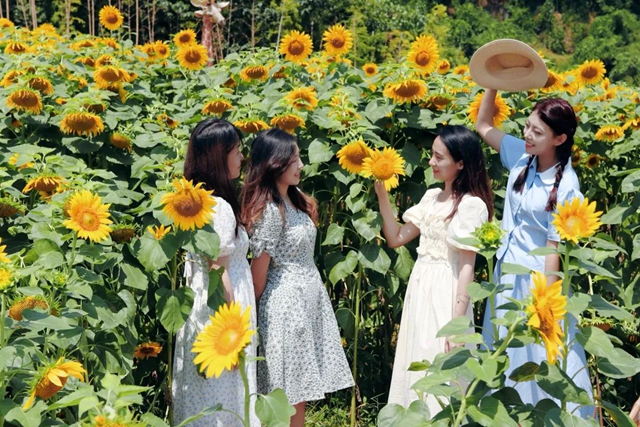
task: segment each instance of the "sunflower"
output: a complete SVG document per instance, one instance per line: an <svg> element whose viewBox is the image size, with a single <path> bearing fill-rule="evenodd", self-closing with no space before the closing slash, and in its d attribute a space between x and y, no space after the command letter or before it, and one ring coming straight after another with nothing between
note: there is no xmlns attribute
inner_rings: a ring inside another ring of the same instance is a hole
<svg viewBox="0 0 640 427"><path fill-rule="evenodd" d="M561 75L551 70L548 70L548 76L547 80L545 84L541 89L542 92L552 92L557 91L562 89L563 85L563 79Z"/></svg>
<svg viewBox="0 0 640 427"><path fill-rule="evenodd" d="M281 42L279 48L279 52L285 55L285 59L295 63L299 63L305 60L312 52L312 41L309 35L303 32L293 30L284 37Z"/></svg>
<svg viewBox="0 0 640 427"><path fill-rule="evenodd" d="M37 90L43 95L50 95L55 91L51 83L47 78L41 77L34 77L28 83L31 88Z"/></svg>
<svg viewBox="0 0 640 427"><path fill-rule="evenodd" d="M479 241L481 250L497 250L501 245L505 232L496 221L487 221L480 226L471 234Z"/></svg>
<svg viewBox="0 0 640 427"><path fill-rule="evenodd" d="M7 43L4 50L5 55L6 54L22 54L27 53L31 51L31 48L27 45L23 43L14 41Z"/></svg>
<svg viewBox="0 0 640 427"><path fill-rule="evenodd" d="M184 29L186 30L182 30L175 35L173 39L174 43L180 48L186 47L197 43L196 40L196 34L193 30L189 29Z"/></svg>
<svg viewBox="0 0 640 427"><path fill-rule="evenodd" d="M11 270L3 265L0 265L0 292L6 291L6 290L10 288L13 283L13 274Z"/></svg>
<svg viewBox="0 0 640 427"><path fill-rule="evenodd" d="M188 46L182 47L177 51L176 57L182 67L191 70L198 70L204 67L209 59L206 47L199 44L193 44Z"/></svg>
<svg viewBox="0 0 640 427"><path fill-rule="evenodd" d="M120 11L116 7L109 5L102 7L99 13L99 20L101 25L110 31L114 31L121 27L123 23L123 17Z"/></svg>
<svg viewBox="0 0 640 427"><path fill-rule="evenodd" d="M553 215L554 219L553 224L557 229L561 238L565 240L570 240L577 244L579 239L590 238L601 225L599 218L602 214L600 211L596 212L596 202L589 203L588 199L581 200L575 196L572 200L568 200L563 204L558 207L558 213Z"/></svg>
<svg viewBox="0 0 640 427"><path fill-rule="evenodd" d="M27 309L33 309L37 307L43 309L41 310L48 311L49 306L45 299L41 296L37 295L38 296L28 296L20 298L12 303L9 309L8 314L11 318L17 321L21 321L23 318L23 311Z"/></svg>
<svg viewBox="0 0 640 427"><path fill-rule="evenodd" d="M158 114L157 119L158 121L172 129L175 129L179 124L179 122L169 117L164 113L159 115Z"/></svg>
<svg viewBox="0 0 640 427"><path fill-rule="evenodd" d="M55 362L49 365L40 370L35 380L32 392L29 398L22 408L24 410L28 409L33 405L36 396L44 399L48 399L54 395L64 387L69 377L72 376L84 382L84 375L87 373L82 364L76 361L65 361L62 357Z"/></svg>
<svg viewBox="0 0 640 427"><path fill-rule="evenodd" d="M351 173L358 174L362 172L364 161L365 159L370 157L372 151L365 143L362 139L358 139L347 144L338 151L336 155L339 161L341 167Z"/></svg>
<svg viewBox="0 0 640 427"><path fill-rule="evenodd" d="M435 70L437 66L439 58L439 54L437 41L432 36L419 36L412 44L409 52L407 56L407 60L410 64L410 66L418 70L423 75L429 74Z"/></svg>
<svg viewBox="0 0 640 427"><path fill-rule="evenodd" d="M531 276L534 285L531 289L532 297L532 302L526 308L526 312L530 316L527 325L533 328L541 337L547 352L548 363L555 364L559 355L564 352L564 347L562 339L564 335L560 323L566 312L566 304L567 300L566 296L562 295L562 280L557 281L551 285L547 285L547 280L545 275L538 271L534 271Z"/></svg>
<svg viewBox="0 0 640 427"><path fill-rule="evenodd" d="M496 127L500 128L502 124L509 116L511 112L509 107L501 96L497 95L495 99L494 108L493 122ZM477 120L478 112L485 92L479 92L474 98L472 102L471 102L467 111L469 118L474 124Z"/></svg>
<svg viewBox="0 0 640 427"><path fill-rule="evenodd" d="M101 118L94 114L86 112L78 112L65 115L60 124L60 128L63 133L70 134L74 133L80 135L94 136L100 133L104 130L104 125Z"/></svg>
<svg viewBox="0 0 640 427"><path fill-rule="evenodd" d="M258 66L250 66L246 67L241 70L240 75L241 79L247 82L252 82L250 81L256 80L260 81L265 80L269 77L269 71L267 67L260 65Z"/></svg>
<svg viewBox="0 0 640 427"><path fill-rule="evenodd" d="M6 18L0 18L0 29L10 28L14 28L14 26L15 26L13 22Z"/></svg>
<svg viewBox="0 0 640 427"><path fill-rule="evenodd" d="M54 175L48 175L44 174L31 179L28 181L23 190L25 194L34 189L41 192L52 192L58 188L64 181L62 177Z"/></svg>
<svg viewBox="0 0 640 427"><path fill-rule="evenodd" d="M182 230L191 230L199 228L212 221L213 207L217 204L211 195L213 191L208 191L201 188L204 183L199 183L194 186L192 181L183 178L174 180L173 185L176 192L170 192L162 196L161 202L164 206L163 210L172 220L176 227Z"/></svg>
<svg viewBox="0 0 640 427"><path fill-rule="evenodd" d="M147 231L152 234L155 238L157 240L162 240L162 238L168 234L171 230L171 226L165 228L164 224L163 225L153 227L149 226L147 227Z"/></svg>
<svg viewBox="0 0 640 427"><path fill-rule="evenodd" d="M116 40L110 37L104 37L99 39L98 38L98 42L110 47L115 50L119 49L120 47Z"/></svg>
<svg viewBox="0 0 640 427"><path fill-rule="evenodd" d="M21 170L27 168L31 168L35 165L34 163L29 161L30 162L22 163L19 167L18 164L18 160L20 156L18 153L14 153L8 160L8 164L18 168L18 170Z"/></svg>
<svg viewBox="0 0 640 427"><path fill-rule="evenodd" d="M585 85L599 83L603 79L606 72L604 64L601 60L587 60L575 70L574 74L578 83Z"/></svg>
<svg viewBox="0 0 640 427"><path fill-rule="evenodd" d="M38 114L42 111L43 107L40 96L38 92L30 89L18 89L9 95L6 101L6 105L19 111L26 111L34 114Z"/></svg>
<svg viewBox="0 0 640 427"><path fill-rule="evenodd" d="M150 62L154 62L157 58L156 46L155 43L146 43L140 47L140 50L147 55L146 61Z"/></svg>
<svg viewBox="0 0 640 427"><path fill-rule="evenodd" d="M353 45L353 36L351 32L343 27L341 24L337 24L324 31L323 35L324 47L325 51L330 55L336 56L343 55L349 52Z"/></svg>
<svg viewBox="0 0 640 427"><path fill-rule="evenodd" d="M300 127L305 128L305 120L297 115L295 114L284 114L273 117L269 123L291 134L293 134L296 128Z"/></svg>
<svg viewBox="0 0 640 427"><path fill-rule="evenodd" d="M136 227L131 224L118 224L111 229L110 235L112 240L117 243L127 243L131 241L135 235L136 231Z"/></svg>
<svg viewBox="0 0 640 427"><path fill-rule="evenodd" d="M590 154L587 158L585 162L585 165L589 168L594 168L598 166L600 162L601 158L599 155L595 154Z"/></svg>
<svg viewBox="0 0 640 427"><path fill-rule="evenodd" d="M608 141L610 142L618 140L624 136L624 131L622 127L615 125L605 125L600 127L596 133L595 138L599 141Z"/></svg>
<svg viewBox="0 0 640 427"><path fill-rule="evenodd" d="M249 119L245 120L240 120L233 122L233 125L245 133L257 133L263 130L269 129L269 125L265 122L261 120L255 119Z"/></svg>
<svg viewBox="0 0 640 427"><path fill-rule="evenodd" d="M109 140L112 145L118 148L126 150L130 152L132 151L131 139L127 136L118 132L114 132L109 136Z"/></svg>
<svg viewBox="0 0 640 427"><path fill-rule="evenodd" d="M24 208L21 204L10 198L6 197L2 197L0 200L0 218L8 218L13 216L17 214L24 214Z"/></svg>
<svg viewBox="0 0 640 427"><path fill-rule="evenodd" d="M157 40L154 44L154 50L158 57L162 59L167 59L170 55L171 51L169 47L165 42L161 40Z"/></svg>
<svg viewBox="0 0 640 427"><path fill-rule="evenodd" d="M84 48L88 48L96 46L94 41L89 39L85 39L74 43L71 45L71 49L77 51Z"/></svg>
<svg viewBox="0 0 640 427"><path fill-rule="evenodd" d="M157 357L161 353L163 346L156 342L147 342L137 345L134 351L133 357L141 360L147 358Z"/></svg>
<svg viewBox="0 0 640 427"><path fill-rule="evenodd" d="M7 253L4 251L6 247L6 245L1 245L2 241L1 237L0 240L0 262L6 263L10 263L12 261L7 257Z"/></svg>
<svg viewBox="0 0 640 427"><path fill-rule="evenodd" d="M201 111L202 114L216 115L220 116L226 111L233 108L233 105L229 101L222 99L216 99L205 104Z"/></svg>
<svg viewBox="0 0 640 427"><path fill-rule="evenodd" d="M291 106L299 110L304 109L312 111L316 108L318 104L318 100L315 93L315 88L311 87L302 87L294 89L287 94L284 98Z"/></svg>
<svg viewBox="0 0 640 427"><path fill-rule="evenodd" d="M578 166L579 165L582 158L582 150L581 150L575 145L572 146L571 163L574 168Z"/></svg>
<svg viewBox="0 0 640 427"><path fill-rule="evenodd" d="M455 97L444 93L436 94L428 98L428 105L434 108L438 111L444 110L449 104L455 100Z"/></svg>
<svg viewBox="0 0 640 427"><path fill-rule="evenodd" d="M452 73L456 75L463 76L469 73L469 69L468 65L457 65L452 71Z"/></svg>
<svg viewBox="0 0 640 427"><path fill-rule="evenodd" d="M7 87L8 87L18 82L18 76L19 76L24 73L22 71L10 70L5 74L0 82L0 86Z"/></svg>
<svg viewBox="0 0 640 427"><path fill-rule="evenodd" d="M113 66L103 66L98 68L94 71L93 76L95 82L98 88L106 89L111 86L116 85L120 83L127 82L131 81L131 77L129 73L124 69Z"/></svg>
<svg viewBox="0 0 640 427"><path fill-rule="evenodd" d="M81 63L86 66L90 67L94 67L95 65L95 61L93 58L84 56L85 57L80 57L75 59L74 62L77 63Z"/></svg>
<svg viewBox="0 0 640 427"><path fill-rule="evenodd" d="M370 157L363 159L363 167L361 172L362 176L367 177L373 176L375 180L384 182L387 191L398 186L398 175L404 175L404 159L399 155L395 149L387 147L381 151L377 149L371 151Z"/></svg>
<svg viewBox="0 0 640 427"><path fill-rule="evenodd" d="M446 74L450 70L451 66L449 61L445 59L443 59L438 63L437 68L437 72L442 75Z"/></svg>
<svg viewBox="0 0 640 427"><path fill-rule="evenodd" d="M78 232L78 236L96 242L102 241L108 237L112 229L107 225L113 223L109 218L108 210L111 204L102 204L101 198L87 190L83 190L74 194L68 201L69 205L67 212L70 218L62 223L64 226Z"/></svg>
<svg viewBox="0 0 640 427"><path fill-rule="evenodd" d="M206 378L219 377L224 370L230 370L237 365L241 353L246 346L251 343L251 338L255 332L251 329L250 316L250 306L241 312L242 308L239 303L233 302L229 305L225 304L220 307L214 316L210 316L211 323L207 324L197 336L191 351L196 354L194 364L200 364L199 371L205 373Z"/></svg>
<svg viewBox="0 0 640 427"><path fill-rule="evenodd" d="M623 130L631 129L634 130L639 130L640 128L640 117L636 117L627 120L623 126Z"/></svg>
<svg viewBox="0 0 640 427"><path fill-rule="evenodd" d="M375 76L378 72L378 66L374 63L368 63L362 66L362 68L366 76L370 77Z"/></svg>
<svg viewBox="0 0 640 427"><path fill-rule="evenodd" d="M388 83L383 92L384 96L393 99L394 102L398 104L416 102L422 100L427 93L427 88L426 84L423 80L413 79L409 79L394 83Z"/></svg>
<svg viewBox="0 0 640 427"><path fill-rule="evenodd" d="M116 62L115 58L111 55L107 54L102 54L96 59L94 63L95 67L103 67L111 65L114 65Z"/></svg>

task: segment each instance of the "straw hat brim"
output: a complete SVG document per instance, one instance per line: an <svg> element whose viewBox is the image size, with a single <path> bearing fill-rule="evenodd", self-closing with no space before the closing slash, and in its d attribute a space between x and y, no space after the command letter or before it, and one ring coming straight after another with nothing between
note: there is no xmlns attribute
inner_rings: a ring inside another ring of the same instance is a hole
<svg viewBox="0 0 640 427"><path fill-rule="evenodd" d="M548 73L545 63L535 50L525 43L512 39L498 39L484 45L475 52L470 61L469 68L472 79L479 85L484 88L508 91L522 91L541 88L547 83Z"/></svg>

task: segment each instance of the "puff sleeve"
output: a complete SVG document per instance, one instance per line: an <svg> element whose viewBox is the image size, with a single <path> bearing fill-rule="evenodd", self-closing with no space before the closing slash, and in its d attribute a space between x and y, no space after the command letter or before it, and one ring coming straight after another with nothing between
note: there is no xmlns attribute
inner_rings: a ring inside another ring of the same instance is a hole
<svg viewBox="0 0 640 427"><path fill-rule="evenodd" d="M405 223L411 223L419 228L425 217L425 209L427 209L430 203L432 198L436 196L441 190L437 189L428 189L418 204L413 206L405 211L402 218Z"/></svg>
<svg viewBox="0 0 640 427"><path fill-rule="evenodd" d="M261 216L254 225L253 233L250 242L251 250L254 258L259 257L263 252L267 252L271 257L275 256L276 252L275 250L282 237L284 231L282 215L277 205L270 201L265 207Z"/></svg>
<svg viewBox="0 0 640 427"><path fill-rule="evenodd" d="M472 196L465 196L459 204L456 215L452 218L447 230L448 232L447 242L450 246L459 250L465 250L477 252L478 248L460 243L457 239L472 237L472 233L484 223L488 220L488 209L482 199Z"/></svg>
<svg viewBox="0 0 640 427"><path fill-rule="evenodd" d="M223 257L231 255L236 250L236 220L231 205L225 200L219 197L214 197L217 203L214 207L213 222L213 227L220 240L220 251L219 256Z"/></svg>

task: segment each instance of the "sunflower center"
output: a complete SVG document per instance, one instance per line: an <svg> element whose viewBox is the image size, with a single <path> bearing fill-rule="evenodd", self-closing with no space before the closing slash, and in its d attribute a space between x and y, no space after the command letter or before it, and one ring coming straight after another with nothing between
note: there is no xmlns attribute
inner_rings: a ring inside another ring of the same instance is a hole
<svg viewBox="0 0 640 427"><path fill-rule="evenodd" d="M115 14L110 14L112 15L108 15L105 19L109 24L117 24L118 22L118 16Z"/></svg>
<svg viewBox="0 0 640 427"><path fill-rule="evenodd" d="M409 81L410 82L404 82L396 87L395 91L397 95L401 97L408 98L412 97L418 94L420 87L417 83Z"/></svg>
<svg viewBox="0 0 640 427"><path fill-rule="evenodd" d="M219 354L224 355L228 355L234 352L238 351L238 346L240 339L241 335L237 329L231 328L226 328L222 333L219 338L217 349Z"/></svg>
<svg viewBox="0 0 640 427"><path fill-rule="evenodd" d="M585 67L583 71L582 72L582 77L584 77L586 79L591 79L597 77L598 73L598 71L596 68L592 67Z"/></svg>
<svg viewBox="0 0 640 427"><path fill-rule="evenodd" d="M345 38L340 36L335 36L337 37L332 38L330 42L333 47L338 49L343 47L344 46L346 42Z"/></svg>
<svg viewBox="0 0 640 427"><path fill-rule="evenodd" d="M107 68L102 70L101 69L100 76L101 78L107 81L112 82L118 82L120 79L120 73L116 70L111 68Z"/></svg>
<svg viewBox="0 0 640 427"><path fill-rule="evenodd" d="M36 395L43 399L47 399L51 397L63 388L67 381L67 377L58 377L58 378L62 385L62 387L52 383L46 376L37 384L36 389Z"/></svg>
<svg viewBox="0 0 640 427"><path fill-rule="evenodd" d="M372 171L376 178L380 180L386 180L390 178L395 174L394 170L394 166L392 162L386 159L380 159L375 165Z"/></svg>
<svg viewBox="0 0 640 427"><path fill-rule="evenodd" d="M425 66L429 64L431 59L430 54L424 51L421 51L416 55L415 60L416 64L420 65L421 66Z"/></svg>
<svg viewBox="0 0 640 427"><path fill-rule="evenodd" d="M446 106L450 101L449 99L444 97L437 96L432 99L433 104L437 105L438 106Z"/></svg>
<svg viewBox="0 0 640 427"><path fill-rule="evenodd" d="M25 107L33 107L37 105L39 100L37 96L33 93L27 91L19 92L17 96L13 96L13 101L18 105Z"/></svg>
<svg viewBox="0 0 640 427"><path fill-rule="evenodd" d="M304 44L297 40L293 40L295 41L290 42L288 48L289 53L292 55L299 55L303 53L304 51Z"/></svg>
<svg viewBox="0 0 640 427"><path fill-rule="evenodd" d="M547 337L551 336L553 334L555 321L552 308L546 303L541 304L537 307L538 315L540 321L540 325L538 330Z"/></svg>
<svg viewBox="0 0 640 427"><path fill-rule="evenodd" d="M190 43L191 41L191 36L188 34L184 34L179 37L179 41L182 43Z"/></svg>
<svg viewBox="0 0 640 427"><path fill-rule="evenodd" d="M549 73L548 78L544 86L544 88L548 88L556 84L557 80L555 76Z"/></svg>
<svg viewBox="0 0 640 427"><path fill-rule="evenodd" d="M98 216L92 211L82 211L78 217L78 221L83 230L90 231L94 231L98 229L100 224L100 220Z"/></svg>
<svg viewBox="0 0 640 427"><path fill-rule="evenodd" d="M87 131L92 130L96 126L96 122L94 118L87 115L78 114L71 116L69 122L71 128L77 131Z"/></svg>
<svg viewBox="0 0 640 427"><path fill-rule="evenodd" d="M199 62L201 59L201 54L196 50L190 50L186 53L185 58L185 60L190 63L194 64Z"/></svg>
<svg viewBox="0 0 640 427"><path fill-rule="evenodd" d="M162 56L166 55L168 52L167 48L164 46L157 46L155 50L156 50L156 52Z"/></svg>
<svg viewBox="0 0 640 427"><path fill-rule="evenodd" d="M355 165L359 165L359 166L363 164L363 160L368 157L368 153L364 150L358 149L354 149L353 151L349 151L346 156L349 162Z"/></svg>
<svg viewBox="0 0 640 427"><path fill-rule="evenodd" d="M200 197L197 193L187 190L185 190L178 194L174 203L175 210L183 217L192 217L198 215L202 210L203 205L202 201Z"/></svg>
<svg viewBox="0 0 640 427"><path fill-rule="evenodd" d="M261 78L265 76L266 75L266 71L267 70L262 67L251 67L246 70L246 73L250 78L255 79Z"/></svg>

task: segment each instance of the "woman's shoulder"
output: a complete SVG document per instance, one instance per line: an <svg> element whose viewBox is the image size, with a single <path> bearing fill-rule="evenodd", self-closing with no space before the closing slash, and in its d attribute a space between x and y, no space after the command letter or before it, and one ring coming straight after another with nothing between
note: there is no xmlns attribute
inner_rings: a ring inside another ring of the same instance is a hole
<svg viewBox="0 0 640 427"><path fill-rule="evenodd" d="M458 207L458 211L466 209L470 209L474 211L483 210L489 210L486 204L482 198L466 193L462 198L460 203Z"/></svg>

